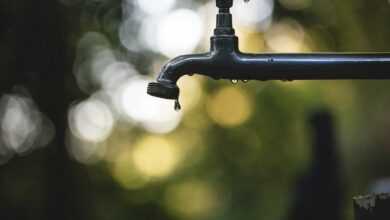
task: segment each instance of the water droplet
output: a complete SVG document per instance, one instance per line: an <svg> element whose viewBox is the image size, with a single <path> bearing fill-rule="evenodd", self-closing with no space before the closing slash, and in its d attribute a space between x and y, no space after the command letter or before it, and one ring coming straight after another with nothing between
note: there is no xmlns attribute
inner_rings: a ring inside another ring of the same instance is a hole
<svg viewBox="0 0 390 220"><path fill-rule="evenodd" d="M248 83L250 81L248 80L242 80L243 83Z"/></svg>
<svg viewBox="0 0 390 220"><path fill-rule="evenodd" d="M233 79L230 81L234 84L237 84L238 82L238 80L234 79Z"/></svg>
<svg viewBox="0 0 390 220"><path fill-rule="evenodd" d="M175 102L174 107L175 111L180 111L181 109L181 105L178 99L176 99Z"/></svg>

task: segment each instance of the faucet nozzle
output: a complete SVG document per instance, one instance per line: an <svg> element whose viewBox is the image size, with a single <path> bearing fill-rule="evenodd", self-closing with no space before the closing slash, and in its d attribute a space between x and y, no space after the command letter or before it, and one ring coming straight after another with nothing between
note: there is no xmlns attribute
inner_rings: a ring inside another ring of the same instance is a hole
<svg viewBox="0 0 390 220"><path fill-rule="evenodd" d="M175 85L166 84L159 82L153 82L148 84L147 91L148 94L153 96L166 99L170 99L177 100L179 97L179 88Z"/></svg>

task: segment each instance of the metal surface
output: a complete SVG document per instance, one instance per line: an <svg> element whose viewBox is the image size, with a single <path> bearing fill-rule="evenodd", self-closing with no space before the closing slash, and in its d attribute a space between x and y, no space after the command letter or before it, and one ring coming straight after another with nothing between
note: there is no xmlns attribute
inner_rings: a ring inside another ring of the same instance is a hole
<svg viewBox="0 0 390 220"><path fill-rule="evenodd" d="M381 194L375 194L363 196L359 196L354 198L354 208L355 220L389 220L390 218L390 194L388 193L383 193Z"/></svg>
<svg viewBox="0 0 390 220"><path fill-rule="evenodd" d="M178 57L168 62L163 68L157 79L157 82L149 84L148 89L148 94L161 98L174 99L178 99L179 93L179 89L176 84L177 80L184 75L201 74L216 79L259 80L313 80L336 79L390 79L390 53L373 53L369 54L341 53L336 54L328 53L300 54L248 54L240 52L238 46L238 39L235 35L232 25L232 16L229 9L232 5L233 0L217 0L217 7L219 7L219 12L217 16L217 24L214 31L214 35L211 39L211 47L210 52L202 54L191 54Z"/></svg>

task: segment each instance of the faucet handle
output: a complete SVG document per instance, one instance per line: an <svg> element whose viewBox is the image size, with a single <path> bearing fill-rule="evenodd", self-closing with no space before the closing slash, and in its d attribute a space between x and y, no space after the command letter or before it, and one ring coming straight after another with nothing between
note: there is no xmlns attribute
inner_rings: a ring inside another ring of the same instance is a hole
<svg viewBox="0 0 390 220"><path fill-rule="evenodd" d="M233 5L233 0L216 0L216 4L218 8L231 8ZM251 0L244 0L245 3L247 3Z"/></svg>
<svg viewBox="0 0 390 220"><path fill-rule="evenodd" d="M218 8L231 8L233 5L233 0L216 0L216 4Z"/></svg>

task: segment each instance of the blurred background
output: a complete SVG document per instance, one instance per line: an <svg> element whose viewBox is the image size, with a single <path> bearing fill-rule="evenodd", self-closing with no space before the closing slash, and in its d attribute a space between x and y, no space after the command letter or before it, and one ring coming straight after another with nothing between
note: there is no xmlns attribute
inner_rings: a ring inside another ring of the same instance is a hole
<svg viewBox="0 0 390 220"><path fill-rule="evenodd" d="M216 220L261 219L271 220L292 219L319 219L327 213L334 219L353 219L351 196L373 192L390 192L390 116L390 81L345 81L243 82L215 81L198 76L186 76L180 80L182 111L175 111L172 101L146 96L146 83L154 80L163 64L175 56L208 50L210 36L215 24L216 2L203 0L6 0L0 2L0 214L2 219L82 219L109 220L116 219L157 220L205 219ZM247 3L237 0L233 10L235 30L240 40L240 49L245 52L381 52L390 51L390 2L385 0L252 0Z"/></svg>

